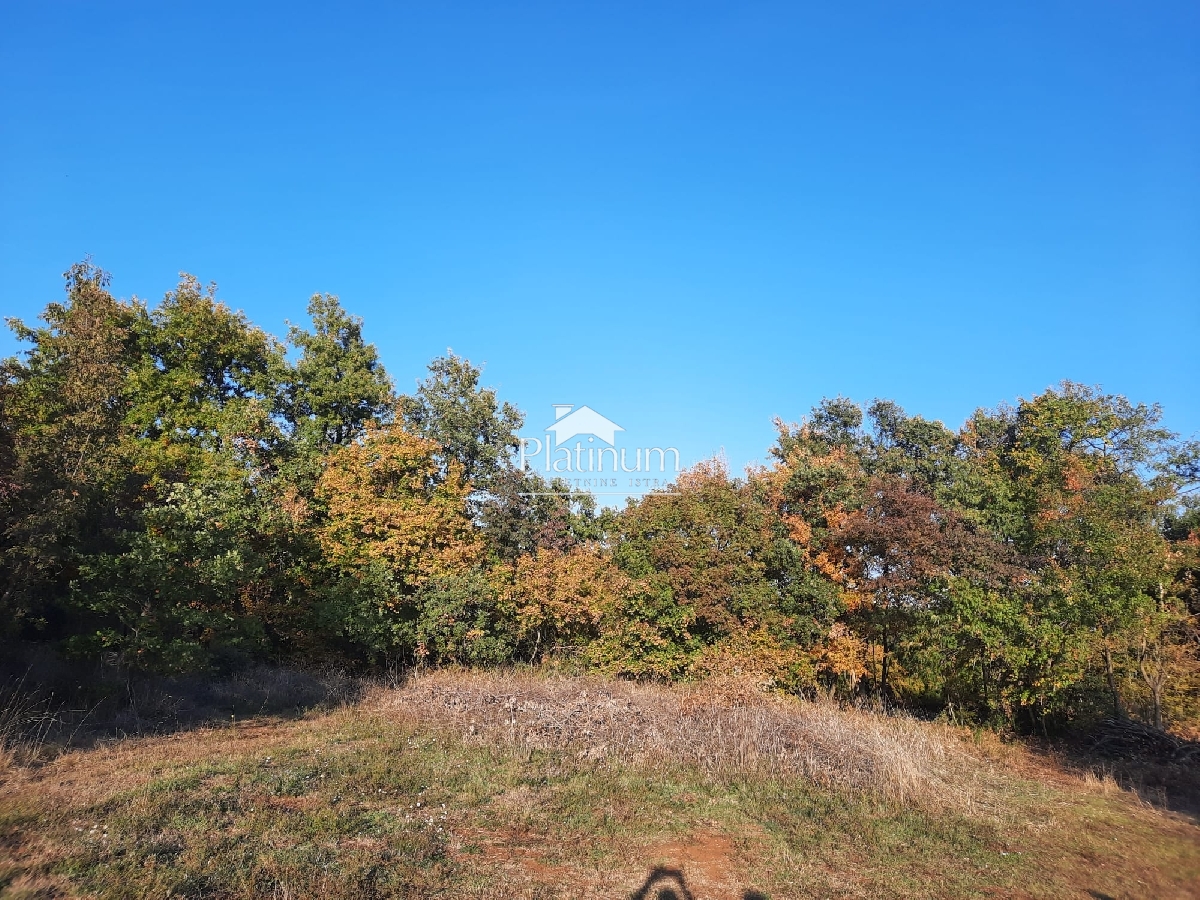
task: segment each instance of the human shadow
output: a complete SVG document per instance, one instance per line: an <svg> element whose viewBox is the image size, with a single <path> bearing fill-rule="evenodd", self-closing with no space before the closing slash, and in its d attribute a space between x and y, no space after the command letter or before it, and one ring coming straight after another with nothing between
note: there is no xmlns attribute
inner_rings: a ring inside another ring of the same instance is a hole
<svg viewBox="0 0 1200 900"><path fill-rule="evenodd" d="M682 870L658 865L650 871L641 887L630 896L630 900L696 900L688 887Z"/></svg>
<svg viewBox="0 0 1200 900"><path fill-rule="evenodd" d="M688 885L681 869L662 866L657 866L650 871L640 888L631 895L629 900L697 900ZM766 894L753 890L748 890L743 895L742 900L769 900Z"/></svg>

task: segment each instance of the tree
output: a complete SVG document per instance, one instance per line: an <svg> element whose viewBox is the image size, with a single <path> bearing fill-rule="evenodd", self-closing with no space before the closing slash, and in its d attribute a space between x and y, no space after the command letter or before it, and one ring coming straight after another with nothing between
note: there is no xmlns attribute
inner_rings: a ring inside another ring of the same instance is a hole
<svg viewBox="0 0 1200 900"><path fill-rule="evenodd" d="M910 417L893 401L876 400L867 411L874 423L874 436L868 465L873 474L901 476L908 479L921 490L943 503L953 497L965 474L966 463L963 457L960 437L939 422L931 422L919 416Z"/></svg>
<svg viewBox="0 0 1200 900"><path fill-rule="evenodd" d="M563 549L541 548L516 560L503 590L502 601L520 655L531 662L553 657L557 654L579 651L584 658L599 649L608 631L620 630L623 601L632 589L632 581L614 565L611 555L597 544L591 543Z"/></svg>
<svg viewBox="0 0 1200 900"><path fill-rule="evenodd" d="M406 429L437 444L444 469L453 461L461 468L464 478L482 490L511 462L511 454L519 445L517 433L525 420L521 412L510 404L499 402L494 389L480 387L481 370L451 352L449 356L437 358L428 365L430 376L419 384L417 393L399 397L400 415Z"/></svg>
<svg viewBox="0 0 1200 900"><path fill-rule="evenodd" d="M451 460L444 469L438 458L441 448L432 441L410 434L396 426L368 427L362 440L338 448L328 455L316 489L316 501L320 505L318 538L336 579L331 593L340 627L369 653L391 657L418 652L416 624L421 615L418 594L434 580L452 578L470 571L480 561L481 549L467 504L470 488L457 461Z"/></svg>
<svg viewBox="0 0 1200 900"><path fill-rule="evenodd" d="M285 415L300 441L321 448L346 444L362 435L368 423L385 423L396 404L391 381L379 360L376 348L362 339L362 319L346 314L336 296L316 294L309 300L308 311L314 327L311 333L293 325L289 328L288 343L301 351L285 390Z"/></svg>
<svg viewBox="0 0 1200 900"><path fill-rule="evenodd" d="M125 417L138 442L137 468L160 492L169 492L171 485L199 478L243 478L247 472L276 464L285 440L276 418L282 410L281 384L286 370L282 344L216 299L215 284L202 289L197 278L184 273L176 290L169 292L154 310L139 305L133 327L140 353L129 386L132 403Z"/></svg>
<svg viewBox="0 0 1200 900"><path fill-rule="evenodd" d="M140 511L139 526L120 549L86 556L72 587L72 603L89 625L67 641L72 652L84 655L112 652L123 667L145 671L172 673L209 669L218 660L263 658L302 627L303 609L285 609L298 562L298 535L288 511L254 484L229 480L203 480L175 485L164 498Z"/></svg>
<svg viewBox="0 0 1200 900"><path fill-rule="evenodd" d="M496 588L483 570L476 568L433 577L422 585L417 596L418 617L415 627L415 656L421 663L498 664L511 660L514 649L514 631L499 601Z"/></svg>
<svg viewBox="0 0 1200 900"><path fill-rule="evenodd" d="M479 520L483 536L493 560L512 562L523 556L545 549L563 552L582 543L601 539L608 516L597 512L594 498L589 492L573 490L565 481L558 479L548 482L537 473L505 466L490 479L486 499L479 506Z"/></svg>
<svg viewBox="0 0 1200 900"><path fill-rule="evenodd" d="M50 303L40 317L46 325L32 328L15 319L6 320L19 339L32 344L22 358L9 358L0 367L0 413L4 460L0 498L0 627L26 633L61 630L66 627L63 600L83 556L112 546L128 523L128 505L138 494L138 479L130 477L131 456L123 420L133 396L128 377L136 361L135 307L114 299L108 291L109 275L85 260L65 273L66 303Z"/></svg>
<svg viewBox="0 0 1200 900"><path fill-rule="evenodd" d="M894 697L890 667L904 637L937 601L952 578L993 588L1002 586L1006 567L1002 559L1002 548L904 479L896 476L875 477L869 482L862 506L844 518L828 537L831 557L844 572L851 617L881 649L881 668L876 683L878 691Z"/></svg>
<svg viewBox="0 0 1200 900"><path fill-rule="evenodd" d="M638 592L625 607L627 616L638 620L639 633L631 634L625 644L631 655L641 651L654 673L689 671L715 648L737 648L750 656L770 646L772 652L744 662L771 671L764 673L794 687L811 679L811 665L806 651L828 621L822 621L836 592L825 580L810 578L801 555L795 553L767 490L756 480L730 479L723 462L714 459L682 473L670 492L654 492L626 509L614 522L615 557L623 572L639 584Z"/></svg>
<svg viewBox="0 0 1200 900"><path fill-rule="evenodd" d="M1031 633L1037 641L1024 677L1024 701L1041 711L1068 715L1067 701L1093 673L1106 685L1110 711L1125 714L1120 694L1121 670L1133 666L1142 631L1138 626L1155 607L1160 584L1169 579L1170 562L1161 524L1180 488L1182 451L1176 435L1161 427L1161 409L1068 382L1002 413L999 424L975 417L981 432L996 435L987 451L1009 483L1011 501L1019 511L1010 533L1014 544L1037 569L1040 585L1029 611Z"/></svg>

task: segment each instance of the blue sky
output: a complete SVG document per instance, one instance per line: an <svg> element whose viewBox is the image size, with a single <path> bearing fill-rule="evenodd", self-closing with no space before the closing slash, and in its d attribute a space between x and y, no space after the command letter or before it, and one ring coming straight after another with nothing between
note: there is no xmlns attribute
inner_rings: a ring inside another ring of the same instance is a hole
<svg viewBox="0 0 1200 900"><path fill-rule="evenodd" d="M1033 394L1067 377L1165 406L1168 427L1193 435L1200 422L1200 6L1194 3L817 4L777 3L438 4L7 2L0 27L0 313L30 318L61 292L60 272L87 254L113 274L116 293L158 299L184 270L219 284L222 298L280 336L316 290L335 293L360 316L401 389L410 389L428 360L450 348L486 366L485 380L528 412L531 435L553 421L552 403L588 404L625 427L629 444L676 445L690 461L723 449L735 469L766 454L773 415L796 420L823 396L884 397L956 427L974 408ZM0 355L18 346L5 334Z"/></svg>

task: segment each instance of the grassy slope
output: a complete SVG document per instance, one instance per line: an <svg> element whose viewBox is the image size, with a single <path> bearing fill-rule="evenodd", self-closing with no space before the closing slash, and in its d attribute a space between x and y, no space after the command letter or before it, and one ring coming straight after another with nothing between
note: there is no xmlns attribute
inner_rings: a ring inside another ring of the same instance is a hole
<svg viewBox="0 0 1200 900"><path fill-rule="evenodd" d="M292 720L256 719L159 738L132 739L0 773L0 892L3 896L204 897L599 897L660 896L664 886L697 899L773 897L1190 897L1200 895L1200 830L1193 822L1149 808L1107 780L1069 776L1016 747L974 745L969 733L812 704L783 704L731 692L672 691L588 680L439 674L375 693L345 708Z"/></svg>

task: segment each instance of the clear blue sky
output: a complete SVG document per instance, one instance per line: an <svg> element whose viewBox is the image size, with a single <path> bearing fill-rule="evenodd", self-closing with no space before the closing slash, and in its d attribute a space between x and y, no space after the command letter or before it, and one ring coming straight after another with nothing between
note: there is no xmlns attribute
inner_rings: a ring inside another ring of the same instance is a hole
<svg viewBox="0 0 1200 900"><path fill-rule="evenodd" d="M1190 435L1200 427L1200 4L1155 2L843 4L753 3L135 3L6 0L0 8L0 313L30 318L61 293L60 272L87 254L113 274L116 293L158 299L184 270L219 283L223 299L280 336L316 290L337 293L360 316L401 389L410 388L428 360L448 348L486 365L486 380L530 414L530 433L542 433L556 403L587 403L624 426L631 443L674 444L691 461L723 448L735 468L765 455L773 415L796 420L824 395L893 398L910 410L957 426L975 407L1031 395L1067 377L1165 406L1168 426Z"/></svg>

